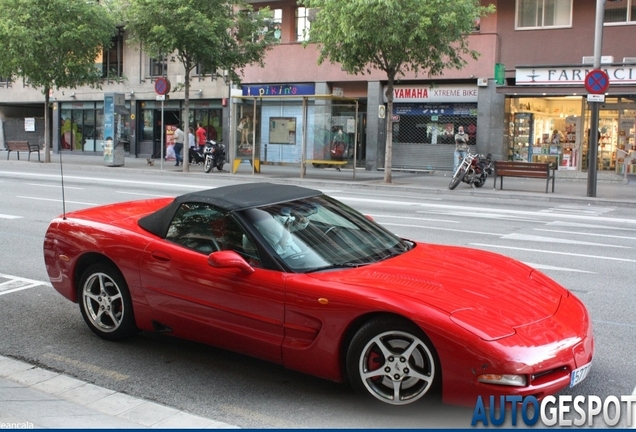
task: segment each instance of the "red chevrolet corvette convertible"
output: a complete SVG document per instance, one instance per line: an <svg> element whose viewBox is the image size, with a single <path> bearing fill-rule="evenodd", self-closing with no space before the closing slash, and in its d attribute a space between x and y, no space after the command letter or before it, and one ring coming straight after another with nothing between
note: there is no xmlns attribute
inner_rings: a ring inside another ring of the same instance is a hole
<svg viewBox="0 0 636 432"><path fill-rule="evenodd" d="M347 381L358 391L386 404L405 405L431 394L440 394L445 403L473 405L478 395L532 395L539 398L580 382L588 374L594 349L591 321L584 305L573 294L543 274L511 258L481 250L430 244L400 238L351 208L317 190L287 185L255 183L209 189L179 196L113 204L69 213L52 221L44 239L45 265L54 288L78 305L89 328L103 339L120 340L142 331L163 332L272 361L298 371L336 381Z"/></svg>

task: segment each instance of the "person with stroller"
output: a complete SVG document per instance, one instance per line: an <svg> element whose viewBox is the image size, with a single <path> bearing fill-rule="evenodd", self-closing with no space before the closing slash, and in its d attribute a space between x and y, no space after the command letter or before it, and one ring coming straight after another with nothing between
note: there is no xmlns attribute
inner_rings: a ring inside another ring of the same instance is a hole
<svg viewBox="0 0 636 432"><path fill-rule="evenodd" d="M201 152L198 151L198 147L195 140L194 128L190 126L188 135L189 149L189 160L191 164L201 164L204 162L204 158Z"/></svg>

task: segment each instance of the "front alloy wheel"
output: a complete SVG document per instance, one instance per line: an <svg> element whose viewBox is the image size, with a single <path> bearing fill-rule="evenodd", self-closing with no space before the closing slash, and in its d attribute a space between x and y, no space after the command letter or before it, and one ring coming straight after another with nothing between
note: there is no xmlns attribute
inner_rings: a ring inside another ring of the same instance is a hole
<svg viewBox="0 0 636 432"><path fill-rule="evenodd" d="M110 340L119 340L130 336L136 332L135 321L134 323L132 304L126 283L119 271L110 265L98 263L87 268L80 279L79 292L79 303L82 315L89 328L100 337Z"/></svg>
<svg viewBox="0 0 636 432"><path fill-rule="evenodd" d="M205 158L204 165L204 169L205 173L209 173L212 170L213 166L213 160L211 156L206 156Z"/></svg>
<svg viewBox="0 0 636 432"><path fill-rule="evenodd" d="M373 321L362 327L354 337L349 348L347 358L347 371L352 385L359 392L369 395L382 402L393 405L406 405L416 401L431 391L439 381L437 363L434 350L431 343L419 329L408 323L393 319Z"/></svg>

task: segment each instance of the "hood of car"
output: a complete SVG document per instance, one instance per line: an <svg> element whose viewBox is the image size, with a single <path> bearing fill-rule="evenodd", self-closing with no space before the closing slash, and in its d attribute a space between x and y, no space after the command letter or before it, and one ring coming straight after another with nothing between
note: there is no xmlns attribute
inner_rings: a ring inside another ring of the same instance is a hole
<svg viewBox="0 0 636 432"><path fill-rule="evenodd" d="M402 301L423 303L449 314L453 321L485 339L492 339L514 334L514 328L540 321L554 314L558 308L562 296L567 295L567 291L548 278L522 263L501 255L485 251L460 247L423 244L419 243L412 250L399 256L374 264L355 269L334 272L314 273L310 275L322 280L364 287L368 291L358 290L361 295L367 294L377 298L384 296L392 302Z"/></svg>

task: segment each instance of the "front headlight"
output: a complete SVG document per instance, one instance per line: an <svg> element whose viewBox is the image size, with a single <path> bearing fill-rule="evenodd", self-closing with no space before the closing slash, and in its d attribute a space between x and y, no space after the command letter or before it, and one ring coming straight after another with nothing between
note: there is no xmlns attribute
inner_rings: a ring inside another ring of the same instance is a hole
<svg viewBox="0 0 636 432"><path fill-rule="evenodd" d="M526 386L527 381L525 375L501 374L483 374L478 377L478 381L483 383L512 386Z"/></svg>

